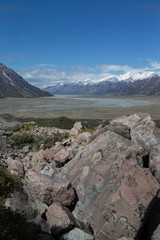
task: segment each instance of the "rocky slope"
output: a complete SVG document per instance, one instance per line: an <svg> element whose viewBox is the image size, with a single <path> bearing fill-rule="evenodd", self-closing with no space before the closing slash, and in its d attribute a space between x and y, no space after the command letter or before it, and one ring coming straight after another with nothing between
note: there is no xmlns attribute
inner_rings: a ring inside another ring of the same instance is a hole
<svg viewBox="0 0 160 240"><path fill-rule="evenodd" d="M100 125L94 133L83 130L80 122L75 124L71 130L61 130L54 128L49 128L37 127L27 130L29 134L40 136L41 135L52 136L58 131L65 134L70 137L54 144L50 149L44 149L43 144L38 152L32 151L27 146L20 150L6 147L0 158L1 164L7 167L12 174L19 174L23 179L23 191L14 193L12 197L8 198L5 203L6 206L26 213L27 221L34 223L38 227L35 231L36 239L41 240L76 240L119 240L147 240L151 239L155 240L159 239L160 233L160 195L159 191L160 185L160 170L159 166L160 152L160 131L156 126L152 118L149 114L143 114L139 113L128 116L123 116L113 120L106 126ZM0 135L3 142L10 137L5 130L1 130Z"/></svg>
<svg viewBox="0 0 160 240"><path fill-rule="evenodd" d="M4 64L0 63L0 98L11 97L19 97L17 98L26 97L39 97L52 96L49 93L42 90L30 84L24 80L24 79L11 69L7 68Z"/></svg>
<svg viewBox="0 0 160 240"><path fill-rule="evenodd" d="M118 76L115 75L104 79L100 79L96 81L88 80L83 82L58 84L54 86L51 86L45 89L47 91L50 93L55 94L79 94L84 95L82 94L100 95L104 94L123 95L144 95L148 96L153 95L160 95L160 74L158 73L146 73L141 75L139 74L135 76L135 75L131 74L127 73L129 74L118 75Z"/></svg>

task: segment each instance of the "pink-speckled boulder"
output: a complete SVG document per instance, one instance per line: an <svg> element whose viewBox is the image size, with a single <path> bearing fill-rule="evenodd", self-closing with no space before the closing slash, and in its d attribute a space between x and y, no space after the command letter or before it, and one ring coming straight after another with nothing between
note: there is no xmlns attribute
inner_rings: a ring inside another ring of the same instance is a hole
<svg viewBox="0 0 160 240"><path fill-rule="evenodd" d="M122 236L131 237L135 237L136 233L140 226L144 213L153 197L155 196L159 188L159 185L148 169L144 169L139 166L136 158L137 152L141 151L142 146L119 135L111 131L107 131L97 137L81 151L77 153L75 157L71 162L67 163L61 171L63 178L69 179L76 191L79 200L76 205L73 215L81 222L92 227L96 240L104 240L108 239L113 240L120 238Z"/></svg>

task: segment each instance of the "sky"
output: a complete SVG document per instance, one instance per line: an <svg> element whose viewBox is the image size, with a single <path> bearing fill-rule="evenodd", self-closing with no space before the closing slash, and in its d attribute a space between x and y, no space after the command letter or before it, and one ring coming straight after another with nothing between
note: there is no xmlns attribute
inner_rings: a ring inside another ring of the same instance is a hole
<svg viewBox="0 0 160 240"><path fill-rule="evenodd" d="M0 0L0 61L20 74L26 80L32 84L42 88L61 82L82 81L86 79L92 79L103 78L111 74L117 74L129 72L137 73L147 71L160 71L160 0Z"/></svg>

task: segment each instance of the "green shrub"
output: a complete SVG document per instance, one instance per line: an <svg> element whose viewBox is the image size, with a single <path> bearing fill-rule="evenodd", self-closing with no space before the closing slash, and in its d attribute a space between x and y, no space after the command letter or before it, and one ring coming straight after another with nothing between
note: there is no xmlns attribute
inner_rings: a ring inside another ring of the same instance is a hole
<svg viewBox="0 0 160 240"><path fill-rule="evenodd" d="M20 131L21 127L22 126L17 125L17 126L12 127L7 130L8 131L16 132Z"/></svg>
<svg viewBox="0 0 160 240"><path fill-rule="evenodd" d="M64 136L65 139L67 139L71 136L70 135L67 131Z"/></svg>
<svg viewBox="0 0 160 240"><path fill-rule="evenodd" d="M20 177L16 175L11 174L8 170L4 168L0 168L0 198L3 199L9 196L9 194L13 192L15 190L17 190L21 188L21 184Z"/></svg>
<svg viewBox="0 0 160 240"><path fill-rule="evenodd" d="M21 148L34 142L34 138L33 135L25 133L21 134L15 134L11 136L9 140L9 145L10 143L11 147L15 147L20 149Z"/></svg>
<svg viewBox="0 0 160 240"><path fill-rule="evenodd" d="M59 133L57 133L50 137L47 137L44 141L44 149L47 149L48 147L48 149L55 145L55 144L58 140L59 142L63 140L64 136L64 135L58 132Z"/></svg>
<svg viewBox="0 0 160 240"><path fill-rule="evenodd" d="M22 131L28 131L32 129L33 129L34 126L27 124L26 125L22 125L21 130Z"/></svg>
<svg viewBox="0 0 160 240"><path fill-rule="evenodd" d="M44 142L44 137L40 136L35 136L34 139L34 141L31 145L32 148L34 148L34 151L38 151L40 148L41 144L45 143Z"/></svg>

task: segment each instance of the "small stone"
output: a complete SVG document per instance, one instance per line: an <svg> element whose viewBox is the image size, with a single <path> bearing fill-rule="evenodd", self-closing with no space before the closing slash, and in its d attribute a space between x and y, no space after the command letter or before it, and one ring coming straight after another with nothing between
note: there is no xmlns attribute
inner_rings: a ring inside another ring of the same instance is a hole
<svg viewBox="0 0 160 240"><path fill-rule="evenodd" d="M61 236L59 240L93 240L94 238L94 236L87 233L77 228L74 228L74 229L67 233Z"/></svg>

